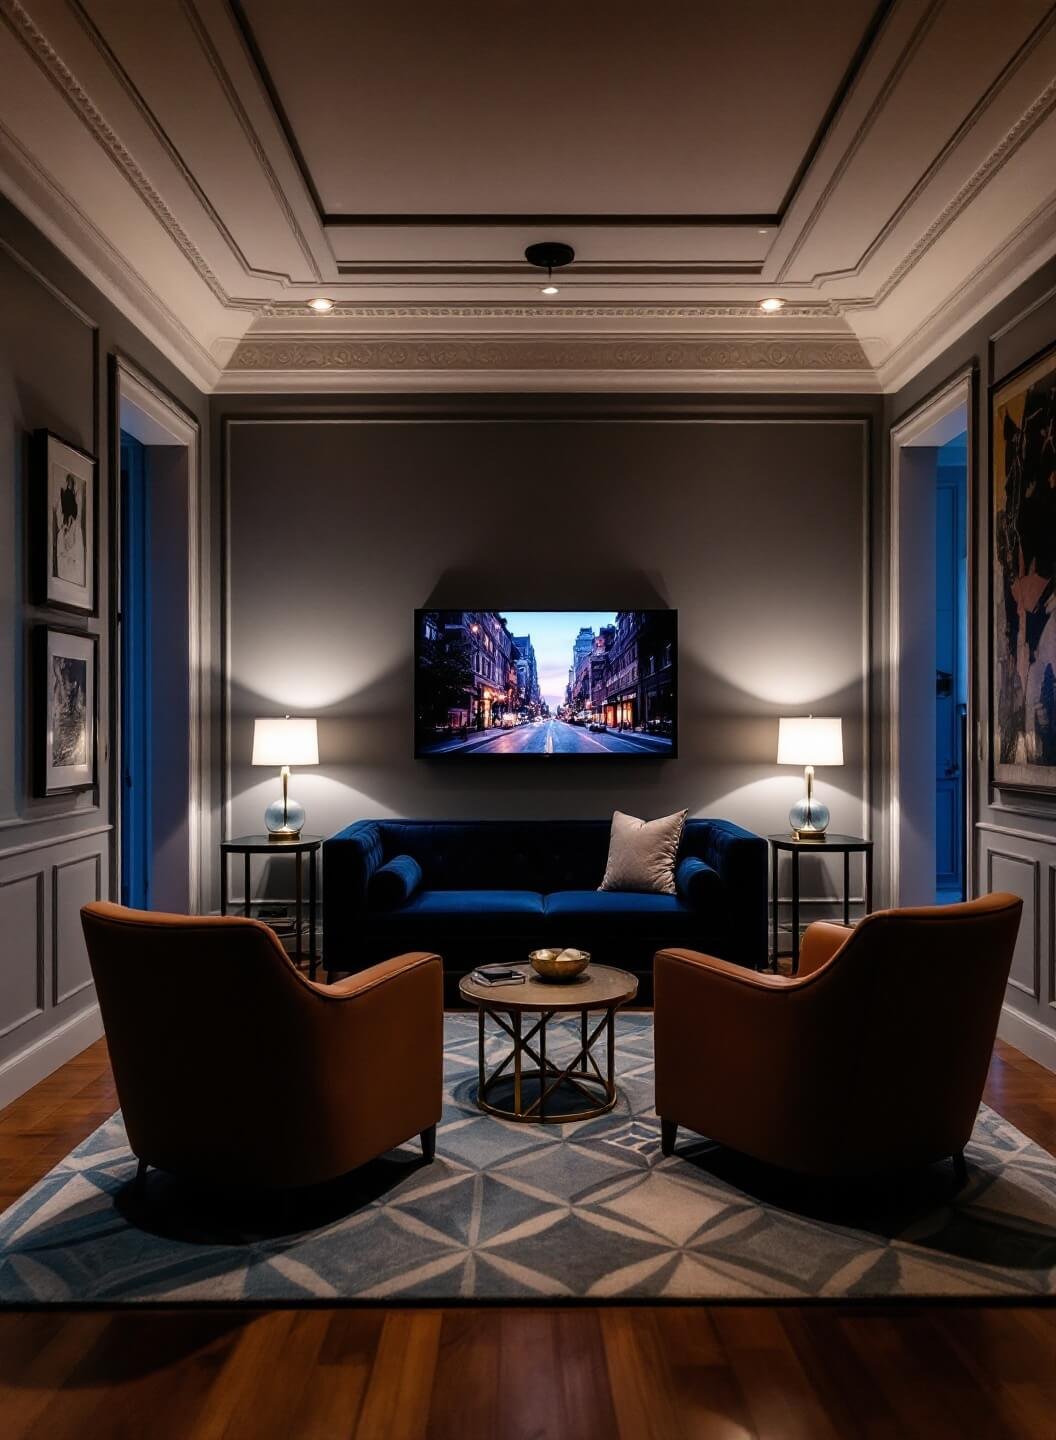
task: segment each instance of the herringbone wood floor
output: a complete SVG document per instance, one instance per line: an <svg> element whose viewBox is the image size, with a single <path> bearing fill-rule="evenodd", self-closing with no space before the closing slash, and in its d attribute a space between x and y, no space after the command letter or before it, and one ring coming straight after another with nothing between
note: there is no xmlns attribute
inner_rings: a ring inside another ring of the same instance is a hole
<svg viewBox="0 0 1056 1440"><path fill-rule="evenodd" d="M268 1440L272 1437L495 1440L718 1440L889 1440L999 1440L999 1436L1056 1440L1056 1309L1022 1307L922 1305L911 1309L847 1304L838 1306L551 1309L135 1311L0 1313L0 1432L6 1440L128 1437L133 1440ZM0 1204L17 1197L118 1106L104 1045L101 1041L0 1114ZM1050 1151L1056 1151L1056 1077L999 1042L987 1086L987 1103Z"/></svg>

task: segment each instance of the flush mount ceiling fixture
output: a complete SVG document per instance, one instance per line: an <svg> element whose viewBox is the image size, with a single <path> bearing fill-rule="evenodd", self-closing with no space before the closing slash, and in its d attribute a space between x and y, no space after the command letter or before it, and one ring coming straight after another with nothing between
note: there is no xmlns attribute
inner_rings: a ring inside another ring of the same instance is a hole
<svg viewBox="0 0 1056 1440"><path fill-rule="evenodd" d="M540 269L545 268L547 272L547 284L541 288L544 295L554 295L558 293L558 287L553 283L552 274L553 269L569 266L576 256L572 247L562 242L551 241L537 243L527 247L524 253L528 263Z"/></svg>

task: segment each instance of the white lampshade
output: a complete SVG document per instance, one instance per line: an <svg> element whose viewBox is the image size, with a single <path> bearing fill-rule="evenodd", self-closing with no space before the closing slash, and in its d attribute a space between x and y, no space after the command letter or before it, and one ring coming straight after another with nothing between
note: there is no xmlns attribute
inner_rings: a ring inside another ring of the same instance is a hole
<svg viewBox="0 0 1056 1440"><path fill-rule="evenodd" d="M315 765L319 763L316 718L259 718L255 720L252 764L275 767Z"/></svg>
<svg viewBox="0 0 1056 1440"><path fill-rule="evenodd" d="M842 736L842 722L838 717L780 717L777 763L801 766L842 766L844 762Z"/></svg>

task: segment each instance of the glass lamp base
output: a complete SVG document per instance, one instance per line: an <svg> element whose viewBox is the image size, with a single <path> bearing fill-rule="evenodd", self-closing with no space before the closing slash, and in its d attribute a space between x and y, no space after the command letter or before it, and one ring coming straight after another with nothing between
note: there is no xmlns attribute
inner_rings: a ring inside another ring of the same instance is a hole
<svg viewBox="0 0 1056 1440"><path fill-rule="evenodd" d="M789 823L794 836L801 840L824 840L830 819L829 809L812 797L805 797L792 807L789 813Z"/></svg>
<svg viewBox="0 0 1056 1440"><path fill-rule="evenodd" d="M271 839L278 841L298 839L305 820L305 808L291 798L284 803L281 798L269 804L265 812L265 826Z"/></svg>

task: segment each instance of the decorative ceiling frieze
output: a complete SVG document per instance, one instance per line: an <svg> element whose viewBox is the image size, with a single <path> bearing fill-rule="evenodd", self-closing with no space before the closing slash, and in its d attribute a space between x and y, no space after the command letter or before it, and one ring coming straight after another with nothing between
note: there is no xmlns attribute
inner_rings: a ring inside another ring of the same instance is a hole
<svg viewBox="0 0 1056 1440"><path fill-rule="evenodd" d="M689 371L872 371L860 341L834 338L797 340L725 338L704 341L660 340L642 338L542 340L526 339L444 339L420 337L401 339L328 339L279 337L268 339L243 339L236 347L227 368L236 371L469 370L551 370L557 372L584 370Z"/></svg>

